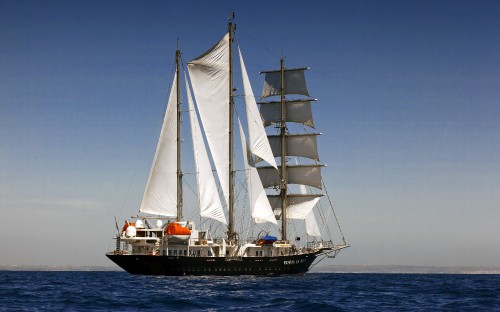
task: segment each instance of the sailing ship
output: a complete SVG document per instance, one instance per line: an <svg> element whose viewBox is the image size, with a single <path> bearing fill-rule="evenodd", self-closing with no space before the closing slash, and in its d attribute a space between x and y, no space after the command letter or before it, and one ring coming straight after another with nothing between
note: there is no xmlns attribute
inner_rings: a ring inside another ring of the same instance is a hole
<svg viewBox="0 0 500 312"><path fill-rule="evenodd" d="M332 205L320 214L322 221L336 221L342 242L335 244L331 237L322 238L321 234L332 235L328 228L318 226L316 211L321 197L328 197L321 175L321 169L325 165L318 160L317 133L289 133L289 125L293 123L314 130L311 105L315 99L310 99L304 73L310 68L286 68L282 57L279 69L260 72L264 75L263 102L256 103L240 49L238 48L244 93L248 140L239 117L235 117L235 88L233 84L233 59L234 23L230 17L227 32L220 41L200 56L188 62L184 76L192 140L198 197L197 201L200 224L183 218L183 178L181 150L181 52L176 50L176 70L153 163L138 213L120 229L117 223L116 248L105 255L126 271L133 274L160 275L273 275L304 273L324 258L336 256L339 251L349 246L345 241ZM249 224L245 233L238 231L236 223L237 205L235 186L234 146L236 122L241 136L247 191ZM304 241L298 235L291 239L287 227L292 221L301 222L306 232ZM217 237L207 224L222 227L227 230ZM277 134L267 134L274 128ZM256 237L254 231L261 229Z"/></svg>

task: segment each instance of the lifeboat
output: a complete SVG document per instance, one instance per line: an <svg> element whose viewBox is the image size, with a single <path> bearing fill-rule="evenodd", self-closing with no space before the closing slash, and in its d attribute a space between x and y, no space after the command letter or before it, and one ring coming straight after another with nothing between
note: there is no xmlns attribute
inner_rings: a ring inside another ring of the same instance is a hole
<svg viewBox="0 0 500 312"><path fill-rule="evenodd" d="M122 232L125 232L128 227L131 226L135 226L135 223L131 222L126 223L128 222L126 222L122 228Z"/></svg>
<svg viewBox="0 0 500 312"><path fill-rule="evenodd" d="M165 230L165 233L169 241L174 242L184 242L188 241L191 236L191 232L189 228L185 227L178 223L174 222L168 224Z"/></svg>
<svg viewBox="0 0 500 312"><path fill-rule="evenodd" d="M272 245L276 240L277 242L277 237L272 236L268 235L267 235L257 240L256 245L260 246L265 245Z"/></svg>

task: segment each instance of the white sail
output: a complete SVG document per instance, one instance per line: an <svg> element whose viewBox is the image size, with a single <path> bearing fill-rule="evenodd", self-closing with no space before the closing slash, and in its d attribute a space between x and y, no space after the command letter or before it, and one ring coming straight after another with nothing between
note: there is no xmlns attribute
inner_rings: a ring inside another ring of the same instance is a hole
<svg viewBox="0 0 500 312"><path fill-rule="evenodd" d="M197 58L188 63L188 68L197 105L210 149L224 195L227 204L229 200L229 126L229 92L228 88L229 84L229 34L226 34L219 42L206 52Z"/></svg>
<svg viewBox="0 0 500 312"><path fill-rule="evenodd" d="M285 84L285 94L298 94L302 95L309 96L305 78L304 71L308 68L301 68L299 69L285 69L284 76ZM281 94L281 70L265 72L265 78L263 91L261 97L264 98L271 96L277 96Z"/></svg>
<svg viewBox="0 0 500 312"><path fill-rule="evenodd" d="M163 123L153 163L144 193L139 211L143 213L173 217L177 216L177 146L176 142L177 138L176 110L177 98L176 74L174 74L174 82L170 94L166 112Z"/></svg>
<svg viewBox="0 0 500 312"><path fill-rule="evenodd" d="M307 201L305 201L301 203L293 204L289 204L287 207L287 218L294 219L305 219L311 212L312 214L312 210L317 203L320 199L320 197L316 197Z"/></svg>
<svg viewBox="0 0 500 312"><path fill-rule="evenodd" d="M319 200L324 194L287 194L287 218L296 219L305 219L307 215L313 208ZM278 211L282 209L281 204L281 200L280 195L268 195L269 201L273 209Z"/></svg>
<svg viewBox="0 0 500 312"><path fill-rule="evenodd" d="M245 168L247 173L247 181L248 195L250 203L251 217L258 223L270 222L276 224L277 222L273 212L256 168L250 162L248 149L245 137L239 118L238 117L239 128L245 164Z"/></svg>
<svg viewBox="0 0 500 312"><path fill-rule="evenodd" d="M249 141L249 148L252 154L253 154L264 160L278 170L263 124L262 118L259 112L251 86L242 55L241 50L238 48L240 60L246 107Z"/></svg>
<svg viewBox="0 0 500 312"><path fill-rule="evenodd" d="M321 233L317 224L316 218L315 218L314 214L314 210L311 210L307 215L305 219L306 231L307 234L311 236L321 237ZM299 189L300 187L300 193L303 194L307 194L307 191L305 186L300 184ZM318 202L316 201L315 205Z"/></svg>
<svg viewBox="0 0 500 312"><path fill-rule="evenodd" d="M199 123L194 106L188 83L187 77L185 77L189 111L192 136L194 154L197 176L197 183L200 215L209 218L216 220L222 223L227 224L221 202L219 196L211 167Z"/></svg>
<svg viewBox="0 0 500 312"><path fill-rule="evenodd" d="M309 127L314 128L314 123L311 110L311 101L315 101L315 99L310 99L306 100L286 100L286 121L291 122L303 124ZM260 103L260 112L264 120L264 126L269 126L273 123L279 123L281 120L281 102L275 101L268 102Z"/></svg>
<svg viewBox="0 0 500 312"><path fill-rule="evenodd" d="M296 156L308 158L313 159L319 161L317 142L316 137L320 134L314 133L310 133L306 134L287 134L285 146L286 146L286 156ZM272 147L272 151L275 156L278 157L281 155L281 139L279 135L275 135L268 136L270 146Z"/></svg>
<svg viewBox="0 0 500 312"><path fill-rule="evenodd" d="M320 169L323 165L319 164L315 165L307 165L287 166L287 184L299 184L311 186L321 189L322 188L321 175ZM257 167L262 183L265 188L271 187L275 187L280 185L280 174L281 168L278 170L276 170L272 167L265 166L267 167Z"/></svg>
<svg viewBox="0 0 500 312"><path fill-rule="evenodd" d="M316 219L314 215L314 211L312 209L311 212L306 216L305 221L306 229L306 233L311 236L320 237L321 237L321 233L317 223Z"/></svg>

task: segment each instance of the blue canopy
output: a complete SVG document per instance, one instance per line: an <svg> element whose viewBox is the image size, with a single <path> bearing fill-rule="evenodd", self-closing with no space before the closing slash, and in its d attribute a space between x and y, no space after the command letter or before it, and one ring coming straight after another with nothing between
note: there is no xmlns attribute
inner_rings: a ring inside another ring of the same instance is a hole
<svg viewBox="0 0 500 312"><path fill-rule="evenodd" d="M277 241L277 237L272 236L268 235L267 235L263 237L262 240L269 241Z"/></svg>

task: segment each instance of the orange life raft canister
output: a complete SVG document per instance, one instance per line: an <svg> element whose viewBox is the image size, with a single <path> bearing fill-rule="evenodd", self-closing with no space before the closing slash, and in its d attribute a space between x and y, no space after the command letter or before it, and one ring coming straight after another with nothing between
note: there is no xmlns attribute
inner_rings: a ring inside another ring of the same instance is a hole
<svg viewBox="0 0 500 312"><path fill-rule="evenodd" d="M167 225L165 232L168 235L191 235L191 234L190 230L186 227L184 227L178 223L172 222Z"/></svg>

